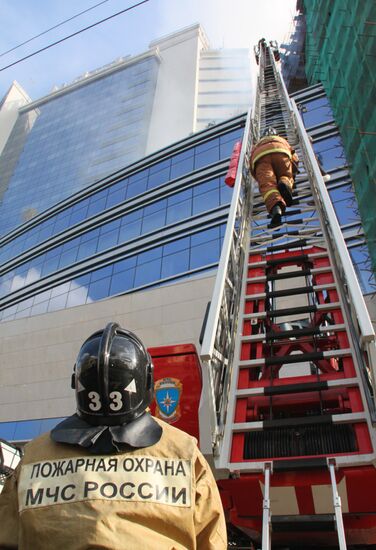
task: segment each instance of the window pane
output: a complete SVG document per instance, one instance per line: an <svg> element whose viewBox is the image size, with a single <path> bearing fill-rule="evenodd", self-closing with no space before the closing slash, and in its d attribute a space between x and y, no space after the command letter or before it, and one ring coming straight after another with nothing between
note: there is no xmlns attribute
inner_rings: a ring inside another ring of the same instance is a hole
<svg viewBox="0 0 376 550"><path fill-rule="evenodd" d="M186 150L173 156L171 160L172 164L173 165L185 160L194 156L194 148L190 148Z"/></svg>
<svg viewBox="0 0 376 550"><path fill-rule="evenodd" d="M195 169L201 168L208 165L218 161L219 159L219 147L216 147L202 153L196 154L195 159Z"/></svg>
<svg viewBox="0 0 376 550"><path fill-rule="evenodd" d="M218 239L219 235L219 231L218 227L216 227L205 231L203 231L195 235L192 235L191 240L192 247L202 243L216 239Z"/></svg>
<svg viewBox="0 0 376 550"><path fill-rule="evenodd" d="M78 248L73 248L71 249L66 251L61 254L59 265L59 269L63 268L75 262L77 256L77 252Z"/></svg>
<svg viewBox="0 0 376 550"><path fill-rule="evenodd" d="M179 177L192 171L194 167L194 158L192 155L191 157L180 161L175 164L173 164L171 168L170 179L174 179Z"/></svg>
<svg viewBox="0 0 376 550"><path fill-rule="evenodd" d="M51 298L48 307L48 311L56 311L62 309L64 309L66 304L67 299L67 295L66 293L61 295L54 298Z"/></svg>
<svg viewBox="0 0 376 550"><path fill-rule="evenodd" d="M67 302L66 307L73 307L79 305L85 304L86 302L87 295L88 291L87 287L83 286L70 291L68 294Z"/></svg>
<svg viewBox="0 0 376 550"><path fill-rule="evenodd" d="M118 190L115 192L110 193L107 199L106 204L106 209L111 208L112 206L120 204L125 198L125 191L126 193L125 187L124 189Z"/></svg>
<svg viewBox="0 0 376 550"><path fill-rule="evenodd" d="M80 222L81 221L85 219L87 212L87 207L83 208L81 208L77 211L73 212L70 217L69 224L70 226Z"/></svg>
<svg viewBox="0 0 376 550"><path fill-rule="evenodd" d="M191 250L190 269L194 269L209 264L218 262L220 253L219 248L219 240L217 240L208 242L194 247Z"/></svg>
<svg viewBox="0 0 376 550"><path fill-rule="evenodd" d="M219 191L215 190L210 192L194 197L193 202L193 214L197 214L216 207L219 206Z"/></svg>
<svg viewBox="0 0 376 550"><path fill-rule="evenodd" d="M161 227L165 224L166 214L166 210L164 209L153 214L146 216L143 221L142 228L142 233L145 233Z"/></svg>
<svg viewBox="0 0 376 550"><path fill-rule="evenodd" d="M126 198L128 199L138 195L142 193L146 190L147 182L146 178L144 178L144 179L128 185Z"/></svg>
<svg viewBox="0 0 376 550"><path fill-rule="evenodd" d="M322 140L314 144L314 149L319 161L326 171L336 167L342 166L346 164L346 160L339 136Z"/></svg>
<svg viewBox="0 0 376 550"><path fill-rule="evenodd" d="M26 440L31 439L38 435L40 430L41 420L31 420L27 421L23 421L17 422L14 438L16 440Z"/></svg>
<svg viewBox="0 0 376 550"><path fill-rule="evenodd" d="M107 233L99 237L98 242L98 246L97 250L100 251L105 250L111 247L116 245L118 241L118 237L119 231L118 229L115 230Z"/></svg>
<svg viewBox="0 0 376 550"><path fill-rule="evenodd" d="M161 263L162 261L160 257L159 259L144 263L136 268L135 282L134 285L135 287L153 282L160 279L161 269Z"/></svg>
<svg viewBox="0 0 376 550"><path fill-rule="evenodd" d="M181 192L175 194L169 197L168 196L167 202L168 206L170 206L192 198L192 192L193 194L192 187L191 189L187 189Z"/></svg>
<svg viewBox="0 0 376 550"><path fill-rule="evenodd" d="M149 173L149 169L145 169L129 177L129 184L133 184L134 182L138 182L139 180L144 179L146 182Z"/></svg>
<svg viewBox="0 0 376 550"><path fill-rule="evenodd" d="M111 276L112 272L112 265L108 265L110 266L107 266L92 272L90 281L92 282Z"/></svg>
<svg viewBox="0 0 376 550"><path fill-rule="evenodd" d="M137 260L137 265L140 265L144 263L161 257L162 255L162 247L159 247L155 248L139 254Z"/></svg>
<svg viewBox="0 0 376 550"><path fill-rule="evenodd" d="M220 188L220 201L221 205L227 204L231 202L233 194L233 189L229 187L223 182Z"/></svg>
<svg viewBox="0 0 376 550"><path fill-rule="evenodd" d="M162 267L162 271L161 276L163 278L175 275L187 271L189 267L189 249L187 249L182 251L175 254L171 254L163 258Z"/></svg>
<svg viewBox="0 0 376 550"><path fill-rule="evenodd" d="M132 256L134 257L127 258L123 260L116 262L113 267L113 272L114 274L119 273L123 271L125 271L131 268L136 266L137 256Z"/></svg>
<svg viewBox="0 0 376 550"><path fill-rule="evenodd" d="M170 206L167 211L167 217L166 222L167 224L182 220L191 216L192 208L192 200L186 200L186 201Z"/></svg>
<svg viewBox="0 0 376 550"><path fill-rule="evenodd" d="M48 302L46 301L41 303L33 305L31 309L31 315L36 315L46 313L48 308Z"/></svg>
<svg viewBox="0 0 376 550"><path fill-rule="evenodd" d="M129 240L139 236L141 232L141 219L138 220L132 223L128 223L127 225L122 225L120 229L119 236L119 243L127 242Z"/></svg>
<svg viewBox="0 0 376 550"><path fill-rule="evenodd" d="M15 433L17 422L4 422L0 423L0 438L6 440L11 441L15 439Z"/></svg>
<svg viewBox="0 0 376 550"><path fill-rule="evenodd" d="M51 289L51 298L53 298L62 294L64 294L68 292L70 288L70 282L66 282Z"/></svg>
<svg viewBox="0 0 376 550"><path fill-rule="evenodd" d="M150 189L158 186L169 181L170 172L170 168L169 167L152 174L150 174L148 182L148 189Z"/></svg>
<svg viewBox="0 0 376 550"><path fill-rule="evenodd" d="M101 299L107 297L109 294L109 290L111 278L107 276L107 278L96 281L90 284L88 293L88 297L93 301Z"/></svg>
<svg viewBox="0 0 376 550"><path fill-rule="evenodd" d="M97 214L101 212L105 209L106 199L107 198L102 198L90 204L88 210L87 216L88 218Z"/></svg>
<svg viewBox="0 0 376 550"><path fill-rule="evenodd" d="M349 249L350 254L353 261L354 267L356 272L358 276L359 282L364 293L368 293L375 292L376 288L375 279L374 275L370 266L370 260L368 250L365 246L358 246Z"/></svg>
<svg viewBox="0 0 376 550"><path fill-rule="evenodd" d="M195 147L195 153L196 155L201 153L210 149L216 148L217 150L219 143L219 138L215 138L211 140L209 140L196 146Z"/></svg>
<svg viewBox="0 0 376 550"><path fill-rule="evenodd" d="M54 229L54 234L55 234L62 231L68 227L69 225L69 216L65 216L65 217L61 219L57 219L55 222Z"/></svg>
<svg viewBox="0 0 376 550"><path fill-rule="evenodd" d="M113 275L111 283L110 291L110 295L118 294L119 293L124 292L132 288L133 288L134 277L135 273L135 269L134 268L127 270Z"/></svg>
<svg viewBox="0 0 376 550"><path fill-rule="evenodd" d="M241 140L243 136L244 130L243 128L239 128L237 129L220 136L220 144L222 145L229 142L233 144L237 141Z"/></svg>
<svg viewBox="0 0 376 550"><path fill-rule="evenodd" d="M51 290L52 289L48 290L36 295L34 298L34 305L35 305L42 302L48 301L51 295Z"/></svg>
<svg viewBox="0 0 376 550"><path fill-rule="evenodd" d="M97 238L82 243L78 249L77 260L80 260L88 257L96 253L97 249Z"/></svg>

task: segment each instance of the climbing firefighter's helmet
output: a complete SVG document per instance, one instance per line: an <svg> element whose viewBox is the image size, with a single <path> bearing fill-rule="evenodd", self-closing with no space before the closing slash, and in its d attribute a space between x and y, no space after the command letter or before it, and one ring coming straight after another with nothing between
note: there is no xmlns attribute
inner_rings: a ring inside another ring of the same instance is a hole
<svg viewBox="0 0 376 550"><path fill-rule="evenodd" d="M79 352L72 379L72 386L76 391L77 415L92 425L101 425L114 426L132 422L143 414L153 398L153 367L149 353L136 335L129 331L123 329L116 323L109 323L104 329L94 333L83 344Z"/></svg>
<svg viewBox="0 0 376 550"><path fill-rule="evenodd" d="M275 128L271 127L268 127L263 131L262 136L262 137L273 136L279 135L278 134Z"/></svg>

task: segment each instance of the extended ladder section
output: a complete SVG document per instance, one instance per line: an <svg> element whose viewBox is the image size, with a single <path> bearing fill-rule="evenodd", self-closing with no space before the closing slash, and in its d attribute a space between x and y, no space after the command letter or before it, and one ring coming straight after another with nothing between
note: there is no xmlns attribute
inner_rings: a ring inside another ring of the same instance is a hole
<svg viewBox="0 0 376 550"><path fill-rule="evenodd" d="M264 487L262 511L263 550L270 547L269 527L271 517L274 531L301 516L311 525L316 520L333 522L341 549L346 548L341 503L336 484L348 471L340 468L370 467L375 460L375 336L365 303L315 155L295 104L288 96L271 48L262 43L259 54L260 71L255 102L246 126L225 241L202 348L205 378L200 421L202 427L201 446L208 454L213 450L216 468L229 472L233 478L258 474L259 483ZM286 210L281 227L269 228L270 220L256 184L249 175L248 160L252 146L268 125L274 127L295 149L300 159L293 204ZM322 471L319 486L325 484L332 496L329 508L319 505L313 490L313 504L289 508L286 497L286 513L275 512L270 504L269 492L273 490L273 480L296 491L293 476L278 479L276 472L298 471ZM346 493L346 512L351 512L350 496ZM347 491L352 483L348 472ZM203 413L210 409L210 417Z"/></svg>

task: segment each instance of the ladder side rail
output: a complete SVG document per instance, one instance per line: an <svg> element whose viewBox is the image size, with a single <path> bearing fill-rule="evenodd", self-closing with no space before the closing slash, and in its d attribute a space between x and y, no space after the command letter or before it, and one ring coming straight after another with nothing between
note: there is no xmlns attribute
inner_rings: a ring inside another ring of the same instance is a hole
<svg viewBox="0 0 376 550"><path fill-rule="evenodd" d="M347 546L346 542L345 531L343 521L341 498L338 493L335 472L335 462L332 458L328 460L328 465L330 473L332 493L333 503L335 514L335 519L337 530L338 539L339 545L339 550L347 550Z"/></svg>
<svg viewBox="0 0 376 550"><path fill-rule="evenodd" d="M338 253L340 261L350 292L357 316L360 328L362 340L371 342L375 342L375 334L355 271L333 206L319 167L316 157L314 153L299 111L294 100L289 97L285 84L281 76L279 71L277 71L279 84L286 104L289 108L292 114L296 130L300 139L300 144L305 155L305 159L309 158L309 166L313 181L316 194L321 200L322 209L325 211L333 242Z"/></svg>
<svg viewBox="0 0 376 550"><path fill-rule="evenodd" d="M311 174L316 197L319 201L321 209L326 214L324 226L328 239L331 244L331 250L336 260L336 264L342 292L345 296L352 324L352 330L356 332L356 339L360 342L360 347L367 355L369 364L370 374L367 378L372 387L373 401L370 410L375 420L376 378L376 346L375 333L353 265L328 192L324 182L315 156L296 104L292 101L294 119L301 142L302 151L305 156L307 168ZM369 406L371 400L367 399ZM364 364L364 359L360 362Z"/></svg>
<svg viewBox="0 0 376 550"><path fill-rule="evenodd" d="M338 279L342 281L341 290L346 292L346 302L350 310L350 317L362 350L368 357L370 376L363 370L361 374L366 386L371 384L373 396L366 392L366 398L374 422L376 418L376 342L375 333L351 259L328 192L300 114L295 101L289 97L285 84L280 72L277 68L274 60L272 60L281 94L289 110L299 139L299 143L305 158L306 168L310 173L311 179L316 197L320 197L321 212L325 212L327 221L323 225L328 240L331 244L331 250L335 257L337 270L341 266ZM360 364L364 363L364 358L360 356Z"/></svg>
<svg viewBox="0 0 376 550"><path fill-rule="evenodd" d="M221 412L218 408L218 393L220 393L220 409L226 411L226 388L231 368L232 356L234 345L234 335L232 330L232 339L223 338L223 334L229 331L228 320L237 321L238 313L239 291L243 275L245 253L244 252L244 241L248 230L251 199L251 186L247 167L249 154L252 143L252 109L248 113L245 127L237 172L221 255L208 316L203 338L200 356L203 366L203 389L199 409L200 437L200 446L205 454L211 455L217 441ZM222 378L223 383L219 386L215 382Z"/></svg>
<svg viewBox="0 0 376 550"><path fill-rule="evenodd" d="M283 79L280 68L278 68L272 52L270 52L270 58L272 65L275 79L281 101L285 108L285 112L287 115L287 120L285 119L287 138L291 145L296 145L292 139L292 135L296 134L294 127L291 123L292 119L293 106Z"/></svg>

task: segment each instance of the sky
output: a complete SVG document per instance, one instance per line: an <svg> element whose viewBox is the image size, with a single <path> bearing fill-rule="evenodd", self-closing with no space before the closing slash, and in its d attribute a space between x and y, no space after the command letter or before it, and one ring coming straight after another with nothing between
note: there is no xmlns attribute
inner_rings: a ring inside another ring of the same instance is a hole
<svg viewBox="0 0 376 550"><path fill-rule="evenodd" d="M282 43L287 37L292 28L292 21L295 10L296 0L151 0L133 9L13 66L2 70L6 66L66 36L137 3L140 0L103 0L101 5L50 32L7 54L3 53L55 25L99 3L102 0L0 0L0 19L2 31L0 35L0 102L14 79L20 84L32 99L37 99L51 92L54 86L71 82L88 71L98 68L123 56L137 54L147 50L151 41L195 23L201 23L208 37L211 48L252 48L262 37Z"/></svg>

